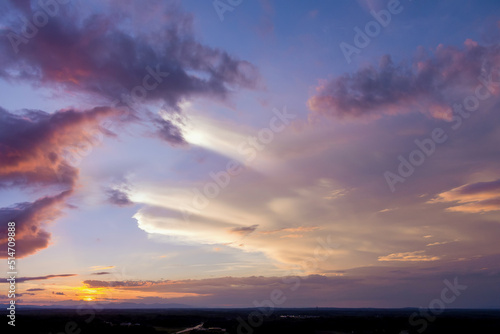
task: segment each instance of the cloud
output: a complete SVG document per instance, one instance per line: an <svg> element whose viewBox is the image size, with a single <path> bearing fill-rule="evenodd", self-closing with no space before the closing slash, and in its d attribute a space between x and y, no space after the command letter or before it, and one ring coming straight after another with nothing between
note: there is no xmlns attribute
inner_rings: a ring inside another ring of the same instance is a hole
<svg viewBox="0 0 500 334"><path fill-rule="evenodd" d="M282 202L287 205L279 206L272 205L276 197L276 191L268 180L259 173L250 171L238 177L241 185L247 190L242 193L240 187L226 187L218 197L211 199L209 205L202 209L190 204L199 199L199 194L188 191L195 186L188 183L185 188L178 188L167 183L135 183L136 190L132 196L134 202L144 204L134 216L140 228L152 236L162 236L158 240L180 243L212 245L212 247L228 246L244 252L255 252L282 263L287 266L299 264L319 250L319 254L337 252L335 242L329 239L326 231L322 231L316 226L305 226L306 222L322 223L326 216L326 211L330 209L330 199L325 199L325 194L331 193L331 186L323 185L293 189L279 189L280 196L285 196ZM295 242L299 235L303 235L300 243ZM245 236L245 243L241 242L241 236ZM279 238L283 235L288 235L288 238ZM259 214L255 213L259 207ZM320 246L320 240L324 246Z"/></svg>
<svg viewBox="0 0 500 334"><path fill-rule="evenodd" d="M112 100L122 100L122 94L128 96L134 105L140 106L142 102L162 101L176 107L182 100L197 96L205 96L224 99L235 88L255 88L258 78L257 69L247 61L237 59L224 51L207 46L196 40L193 29L193 17L173 4L159 3L155 1L146 1L140 6L134 6L134 20L129 20L128 6L111 6L106 10L86 16L69 6L61 6L61 14L51 18L46 26L38 31L37 36L29 41L29 46L21 44L16 55L8 39L3 37L0 46L0 59L3 65L0 77L9 80L21 80L33 83L63 87L71 91L94 94ZM34 8L26 16L33 17Z"/></svg>
<svg viewBox="0 0 500 334"><path fill-rule="evenodd" d="M109 272L98 272L94 273L91 273L91 275L108 275L112 273Z"/></svg>
<svg viewBox="0 0 500 334"><path fill-rule="evenodd" d="M65 293L61 292L54 292L53 290L52 294L59 295L65 295Z"/></svg>
<svg viewBox="0 0 500 334"><path fill-rule="evenodd" d="M16 222L16 257L20 258L28 256L48 247L51 235L44 229L47 223L52 222L61 215L61 208L64 204L65 199L71 194L72 190L67 190L55 196L47 196L32 202L19 203L11 207L0 209L0 220L6 222ZM8 238L6 228L0 232L0 244L2 248L0 251L0 258L7 258L7 244Z"/></svg>
<svg viewBox="0 0 500 334"><path fill-rule="evenodd" d="M111 269L115 268L115 266L92 266L89 268L93 271L102 270Z"/></svg>
<svg viewBox="0 0 500 334"><path fill-rule="evenodd" d="M253 232L257 229L258 225L256 223L255 225L240 227L236 227L231 229L231 232L234 233L239 234L244 236L249 234Z"/></svg>
<svg viewBox="0 0 500 334"><path fill-rule="evenodd" d="M430 256L422 254L426 251L415 251L413 252L395 253L384 256L380 256L377 261L389 261L412 262L420 262L435 261L440 259L440 257L436 256Z"/></svg>
<svg viewBox="0 0 500 334"><path fill-rule="evenodd" d="M70 161L75 150L82 149L82 145L93 145L91 130L98 131L100 121L106 118L117 114L117 111L110 108L100 107L84 111L78 111L71 109L57 111L51 114L38 110L25 110L17 115L0 108L0 159L2 163L0 167L0 187L52 185L59 185L67 187L73 187L78 176L78 170L71 165L74 161ZM99 130L98 134L103 135Z"/></svg>
<svg viewBox="0 0 500 334"><path fill-rule="evenodd" d="M223 100L239 88L255 89L259 79L258 71L251 63L235 58L224 51L201 44L194 36L192 17L173 5L160 4L154 1L146 1L134 11L134 20L129 20L121 5L86 16L71 6L59 6L60 14L49 19L47 24L26 44L13 45L8 36L22 31L20 26L9 27L15 16L31 17L39 9L25 1L22 7L16 2L2 3L2 10L7 9L0 19L0 63L0 79L13 83L26 83L36 87L79 94L96 101L96 105L110 105L83 111L69 109L49 113L39 110L26 110L15 113L0 109L0 188L57 186L62 188L59 195L43 197L31 203L21 203L0 210L2 221L16 221L18 231L17 257L25 257L49 246L50 235L43 226L59 217L65 200L75 187L79 172L72 159L81 156L77 153L94 145L92 130L98 130L98 136L113 134L99 126L103 120L120 116L120 121L150 122L157 127L156 136L173 145L184 145L185 141L179 128L148 110L148 106L161 102L178 111L180 102L198 96ZM133 204L122 190L107 190L110 203L121 206ZM0 239L2 257L7 257L6 233L1 232Z"/></svg>
<svg viewBox="0 0 500 334"><path fill-rule="evenodd" d="M36 291L43 291L46 289L40 288L33 288L25 290L28 291L33 292Z"/></svg>
<svg viewBox="0 0 500 334"><path fill-rule="evenodd" d="M284 235L279 238L301 238L304 236L300 234L290 234L288 235Z"/></svg>
<svg viewBox="0 0 500 334"><path fill-rule="evenodd" d="M155 118L154 123L158 129L157 133L159 137L168 143L176 146L183 145L187 143L184 138L181 130L169 120L166 120L162 118L158 117L159 118Z"/></svg>
<svg viewBox="0 0 500 334"><path fill-rule="evenodd" d="M22 282L36 280L44 280L48 279L57 278L70 277L77 276L77 274L60 274L56 275L51 275L32 277L18 277L16 278L16 282ZM26 291L40 291L38 290L33 290L30 289ZM40 290L44 290L46 289L42 289ZM4 282L7 283L7 281Z"/></svg>
<svg viewBox="0 0 500 334"><path fill-rule="evenodd" d="M427 203L446 203L452 205L446 209L446 211L468 213L480 213L500 210L500 179L483 182L470 183L439 194Z"/></svg>
<svg viewBox="0 0 500 334"><path fill-rule="evenodd" d="M117 287L115 288L124 287L130 287L149 286L154 284L154 282L152 281L110 281L90 280L85 280L83 283L89 287L91 288L110 287Z"/></svg>
<svg viewBox="0 0 500 334"><path fill-rule="evenodd" d="M118 206L129 206L134 204L129 198L127 194L127 193L117 189L108 189L107 188L106 193L108 197L108 202Z"/></svg>
<svg viewBox="0 0 500 334"><path fill-rule="evenodd" d="M403 62L396 66L389 55L382 56L378 68L370 66L360 69L352 74L345 74L339 77L328 80L323 80L316 90L316 94L308 100L308 106L313 112L337 118L377 117L383 114L395 114L404 113L414 110L430 114L432 117L450 120L452 111L451 106L460 97L473 92L475 87L479 84L478 77L500 66L500 48L496 46L481 46L470 40L466 40L462 49L449 46L439 45L431 55L427 56L421 51L409 65ZM495 95L500 92L495 89Z"/></svg>
<svg viewBox="0 0 500 334"><path fill-rule="evenodd" d="M469 260L440 264L442 270L433 270L403 263L396 269L385 266L374 266L345 270L332 275L270 276L221 277L215 278L148 281L83 281L88 288L97 288L118 289L121 296L129 296L127 302L137 302L144 295L169 299L169 302L183 303L200 307L211 306L256 307L254 303L268 300L271 293L280 292L282 303L275 306L284 307L292 307L297 304L306 307L324 306L335 307L390 307L426 307L435 296L436 291L441 291L445 286L443 280L453 281L456 276L460 284L478 288L474 293L460 298L454 306L459 307L463 305L498 305L498 300L494 300L499 288L497 283L499 275L498 270L485 268L498 259L498 255L473 261Z"/></svg>
<svg viewBox="0 0 500 334"><path fill-rule="evenodd" d="M319 227L315 226L298 226L300 227L289 228L285 228L268 231L261 231L258 233L265 234L273 234L283 232L289 232L293 233L298 232L310 232L319 229Z"/></svg>
<svg viewBox="0 0 500 334"><path fill-rule="evenodd" d="M457 240L451 241L436 242L427 244L426 246L432 246L443 245L448 244L452 242L456 242L459 241L458 238Z"/></svg>

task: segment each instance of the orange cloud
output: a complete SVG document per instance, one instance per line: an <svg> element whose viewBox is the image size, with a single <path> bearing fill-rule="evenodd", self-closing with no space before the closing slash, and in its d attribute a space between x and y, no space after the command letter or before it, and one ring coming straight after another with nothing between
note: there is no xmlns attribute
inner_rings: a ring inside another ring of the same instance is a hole
<svg viewBox="0 0 500 334"><path fill-rule="evenodd" d="M472 183L464 185L439 194L434 198L427 203L441 203L456 204L447 208L446 211L468 213L481 213L500 210L500 179L492 181Z"/></svg>
<svg viewBox="0 0 500 334"><path fill-rule="evenodd" d="M433 256L423 255L424 251L416 251L412 252L395 253L384 256L382 256L378 257L378 261L389 261L410 262L422 262L435 261L440 259L441 258L437 256Z"/></svg>

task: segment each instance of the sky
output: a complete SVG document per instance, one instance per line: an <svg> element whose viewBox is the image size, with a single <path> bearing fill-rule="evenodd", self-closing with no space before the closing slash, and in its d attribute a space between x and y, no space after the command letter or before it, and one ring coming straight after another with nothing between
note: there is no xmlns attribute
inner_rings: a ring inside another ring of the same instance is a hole
<svg viewBox="0 0 500 334"><path fill-rule="evenodd" d="M448 308L499 308L500 278L500 159L497 151L500 140L500 3L496 1L365 0L313 1L259 0L173 1L95 0L5 1L0 2L0 249L3 277L7 277L8 222L15 222L16 299L19 304L60 306L135 303L138 308L161 304L180 304L197 307L254 307L270 301L277 307L426 307L438 300ZM7 291L0 296L0 303L8 303ZM273 298L278 290L283 298Z"/></svg>

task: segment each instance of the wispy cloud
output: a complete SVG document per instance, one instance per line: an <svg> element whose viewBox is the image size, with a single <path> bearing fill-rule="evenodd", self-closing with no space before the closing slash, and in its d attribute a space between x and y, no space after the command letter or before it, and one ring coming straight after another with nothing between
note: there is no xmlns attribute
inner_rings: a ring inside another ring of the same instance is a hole
<svg viewBox="0 0 500 334"><path fill-rule="evenodd" d="M16 278L16 282L22 282L38 280L44 280L56 278L63 278L77 276L77 274L60 274L56 275L48 275L44 276L28 277L20 277ZM42 289L40 290L27 290L30 291L39 291L44 290ZM1 282L4 283L8 283L6 280L5 282Z"/></svg>
<svg viewBox="0 0 500 334"><path fill-rule="evenodd" d="M378 261L388 261L409 262L420 262L435 261L440 259L440 257L436 256L424 255L425 251L416 251L412 252L395 253L384 256L378 257Z"/></svg>
<svg viewBox="0 0 500 334"><path fill-rule="evenodd" d="M101 270L112 269L116 267L114 266L92 266L91 265L90 270L95 271Z"/></svg>
<svg viewBox="0 0 500 334"><path fill-rule="evenodd" d="M481 213L500 210L500 179L491 181L479 182L467 184L439 194L427 203L445 203L451 206L446 209L448 211L466 213Z"/></svg>

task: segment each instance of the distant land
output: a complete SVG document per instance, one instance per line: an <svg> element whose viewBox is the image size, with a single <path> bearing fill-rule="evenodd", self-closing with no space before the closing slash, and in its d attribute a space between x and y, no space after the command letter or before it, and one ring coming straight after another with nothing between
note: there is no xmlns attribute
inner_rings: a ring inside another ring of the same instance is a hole
<svg viewBox="0 0 500 334"><path fill-rule="evenodd" d="M500 333L500 309L452 309L437 313L432 310L414 308L386 309L298 308L277 309L235 308L193 308L185 305L181 308L171 307L177 304L155 304L163 306L157 309L149 308L132 309L133 303L111 304L114 308L93 309L89 306L70 309L23 306L16 316L16 331L27 333L52 334L56 333L75 334L151 333L185 334L214 333L239 334L269 334L273 333L300 334L367 334L376 333L401 334ZM147 305L153 307L155 303Z"/></svg>

